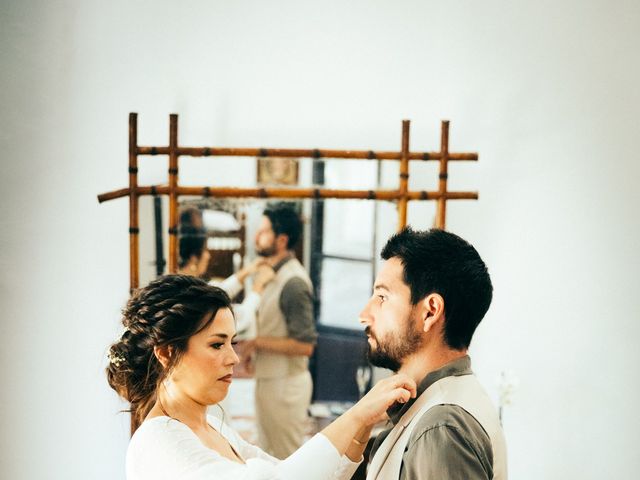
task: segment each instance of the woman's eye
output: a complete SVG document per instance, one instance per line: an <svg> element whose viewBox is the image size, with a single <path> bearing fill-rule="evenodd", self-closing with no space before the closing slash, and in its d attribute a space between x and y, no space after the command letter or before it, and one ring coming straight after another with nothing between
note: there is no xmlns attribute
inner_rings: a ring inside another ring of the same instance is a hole
<svg viewBox="0 0 640 480"><path fill-rule="evenodd" d="M386 299L387 298L383 295L378 295L378 299L379 298L381 303L383 303Z"/></svg>
<svg viewBox="0 0 640 480"><path fill-rule="evenodd" d="M215 343L211 345L211 347L217 350L218 350L225 344L221 343Z"/></svg>
<svg viewBox="0 0 640 480"><path fill-rule="evenodd" d="M237 341L233 341L232 340L231 345L235 347L237 345L238 345L239 342Z"/></svg>

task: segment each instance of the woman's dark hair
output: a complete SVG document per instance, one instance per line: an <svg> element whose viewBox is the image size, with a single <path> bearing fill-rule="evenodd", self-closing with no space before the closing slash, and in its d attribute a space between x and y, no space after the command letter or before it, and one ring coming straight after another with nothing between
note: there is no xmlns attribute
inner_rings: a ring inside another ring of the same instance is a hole
<svg viewBox="0 0 640 480"><path fill-rule="evenodd" d="M141 424L155 402L157 388L171 370L179 361L187 348L188 339L209 325L220 308L230 308L230 299L222 289L209 285L202 280L192 276L180 275L168 275L156 279L134 293L123 310L122 322L125 330L121 338L109 348L109 364L106 369L108 383L117 393L131 404L132 432ZM169 346L172 353L170 363L165 369L153 353L156 346Z"/></svg>
<svg viewBox="0 0 640 480"><path fill-rule="evenodd" d="M206 235L204 229L190 226L181 226L179 233L179 267L182 268L187 264L192 256L194 256L199 259L203 254L206 242Z"/></svg>
<svg viewBox="0 0 640 480"><path fill-rule="evenodd" d="M476 328L486 313L491 303L493 288L487 267L474 247L459 236L439 229L432 229L425 231L415 231L407 227L390 238L380 254L385 261L395 256L402 262L404 273L404 283L408 285L411 291L411 303L414 305L431 293L438 293L443 297L445 308L444 339L449 347L460 350L468 347Z"/></svg>
<svg viewBox="0 0 640 480"><path fill-rule="evenodd" d="M203 216L202 211L197 208L192 206L188 206L180 210L179 223L181 228L184 227L191 227L200 229L204 229L203 220Z"/></svg>

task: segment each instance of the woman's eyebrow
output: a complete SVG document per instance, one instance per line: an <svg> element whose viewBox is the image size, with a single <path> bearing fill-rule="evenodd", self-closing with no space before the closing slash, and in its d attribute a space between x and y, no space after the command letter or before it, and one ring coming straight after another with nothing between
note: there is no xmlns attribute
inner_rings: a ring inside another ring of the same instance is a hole
<svg viewBox="0 0 640 480"><path fill-rule="evenodd" d="M214 337L218 337L224 339L230 338L229 337L229 335L224 333L214 333L210 335L209 338ZM233 334L232 339L236 337L237 335L238 334Z"/></svg>

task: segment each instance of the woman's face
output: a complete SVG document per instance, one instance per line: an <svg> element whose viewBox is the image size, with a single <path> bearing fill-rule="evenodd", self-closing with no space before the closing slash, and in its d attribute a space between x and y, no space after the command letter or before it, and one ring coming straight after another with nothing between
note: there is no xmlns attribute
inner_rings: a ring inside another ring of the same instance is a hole
<svg viewBox="0 0 640 480"><path fill-rule="evenodd" d="M234 338L236 334L234 318L229 308L223 308L218 310L212 322L197 334L189 338L187 348L182 357L171 373L170 378L173 385L185 395L201 405L213 405L224 399L227 394L232 378L233 367L240 361L233 348Z"/></svg>

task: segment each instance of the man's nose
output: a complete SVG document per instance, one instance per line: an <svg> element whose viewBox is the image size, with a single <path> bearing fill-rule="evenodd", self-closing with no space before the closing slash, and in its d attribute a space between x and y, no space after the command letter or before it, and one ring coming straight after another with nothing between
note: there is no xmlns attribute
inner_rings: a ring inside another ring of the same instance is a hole
<svg viewBox="0 0 640 480"><path fill-rule="evenodd" d="M370 316L369 309L370 302L369 300L363 309L360 313L358 319L360 324L367 325L371 324L370 323L371 315Z"/></svg>

